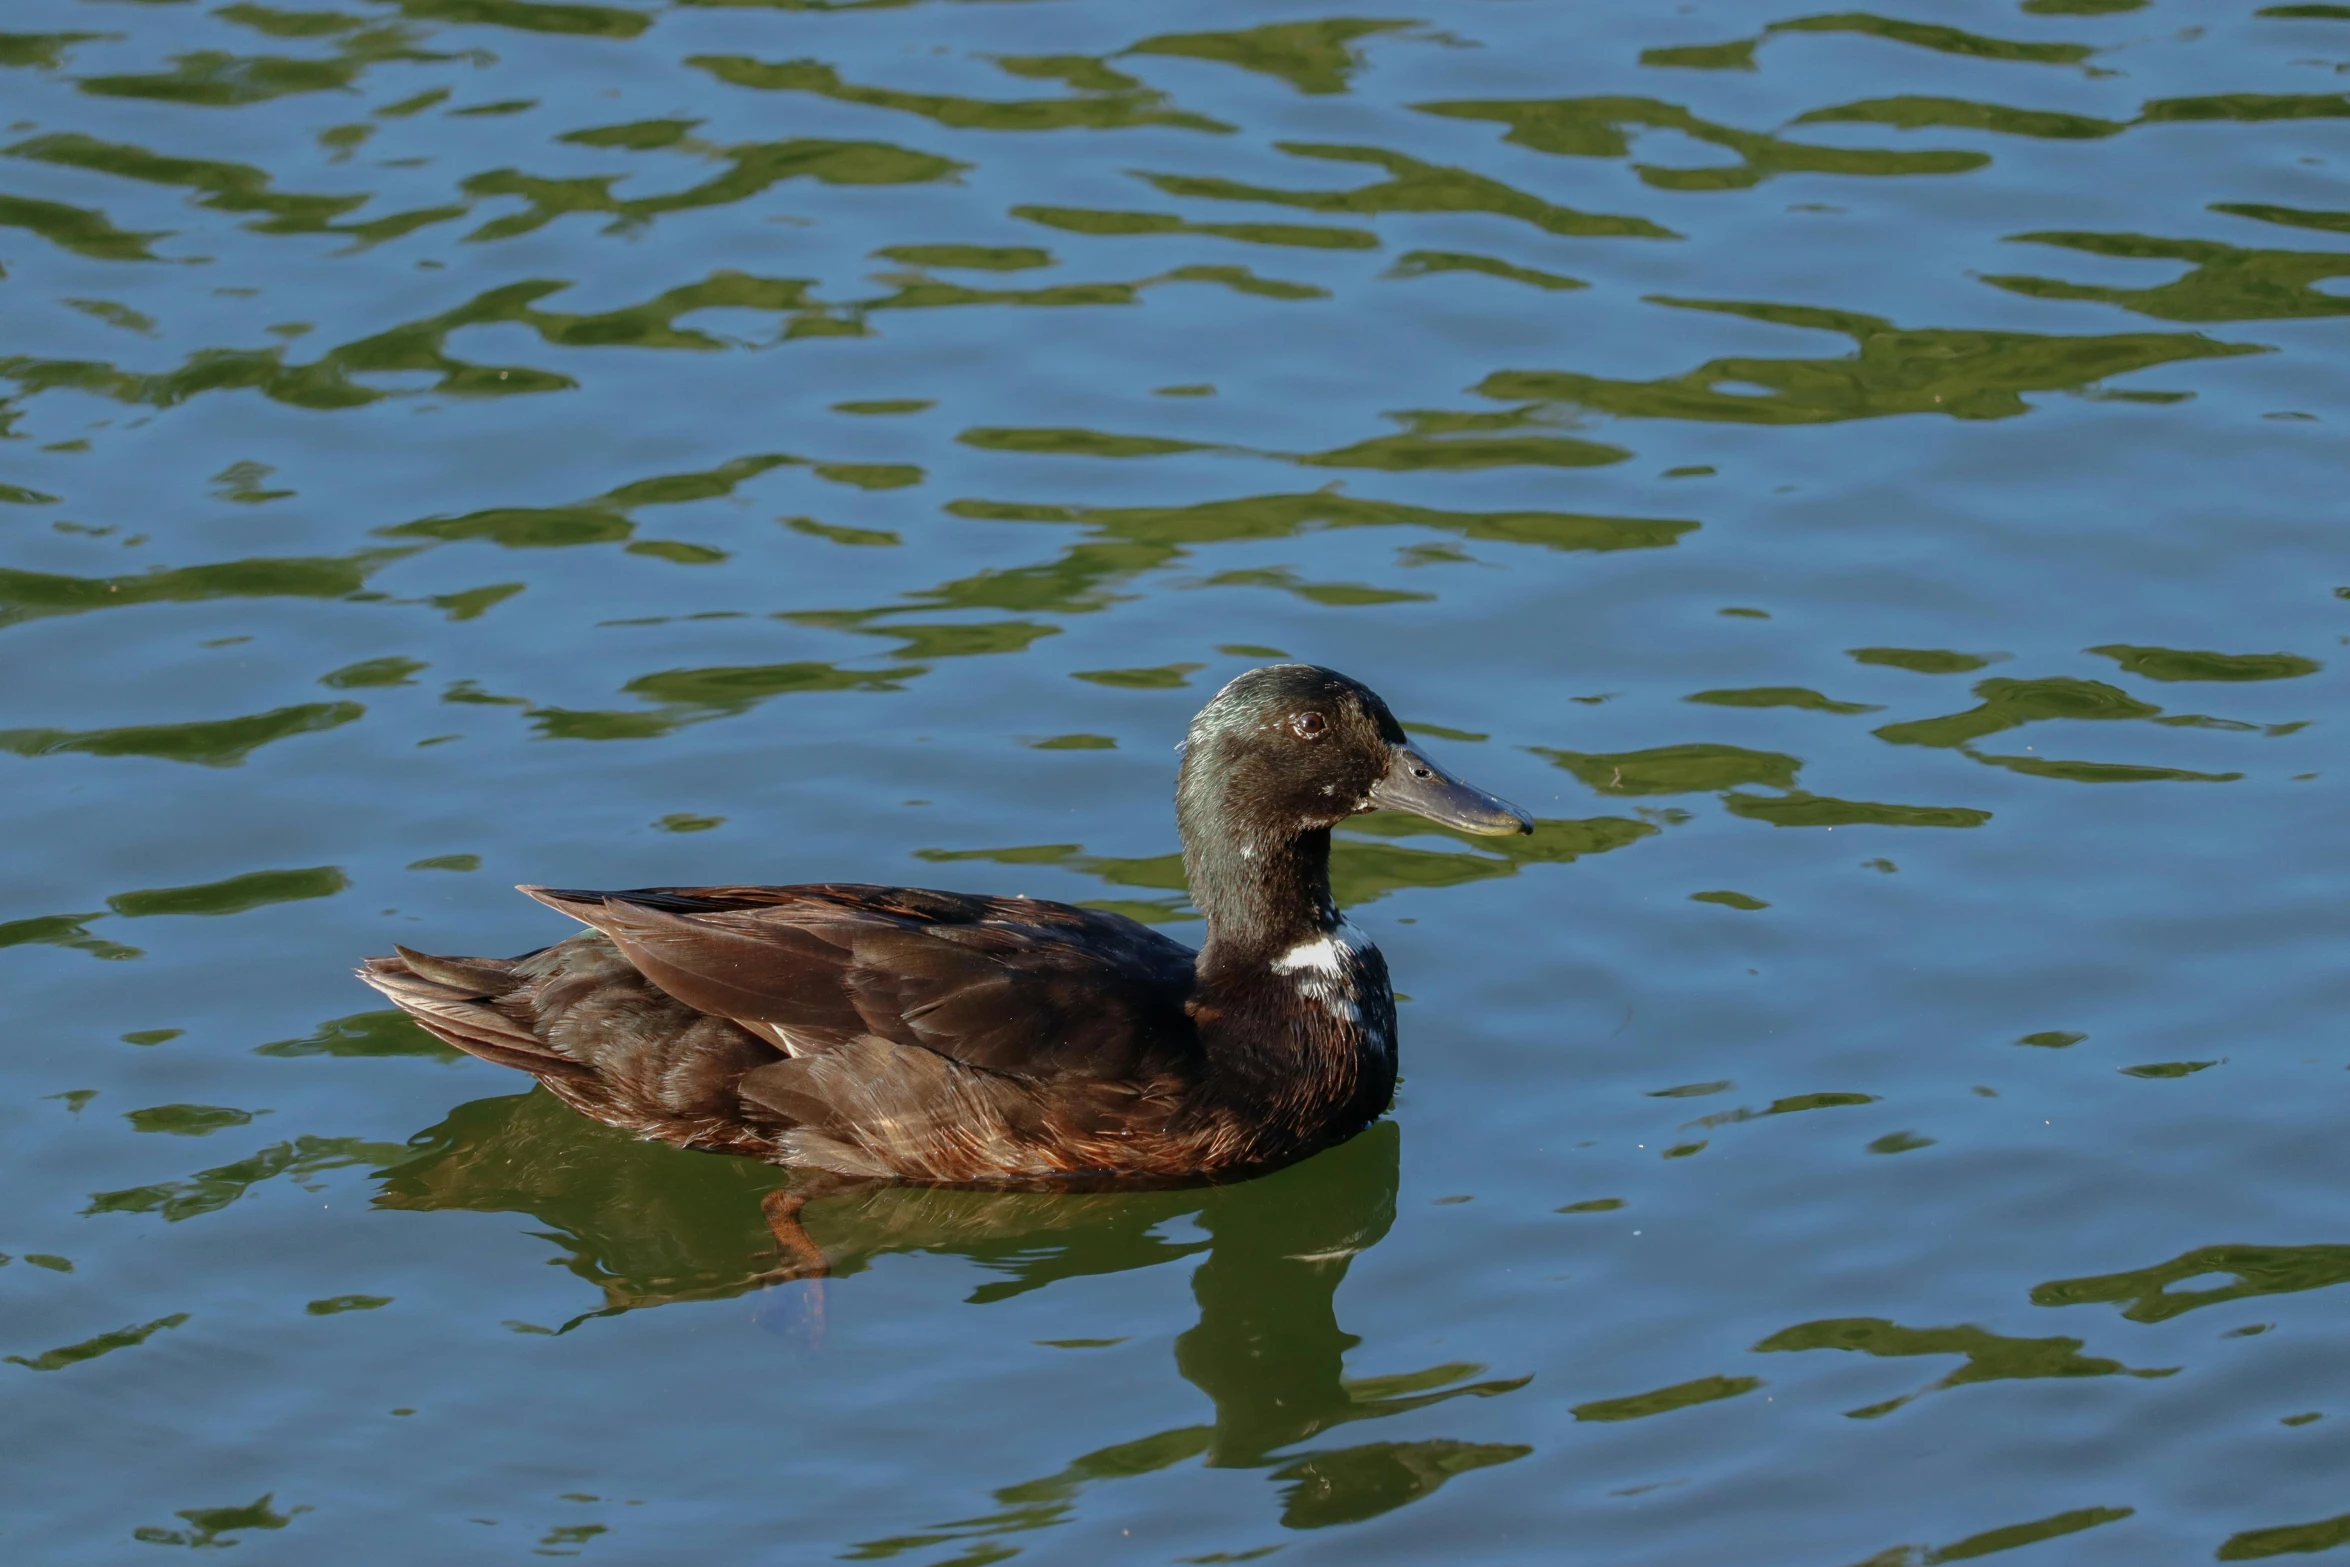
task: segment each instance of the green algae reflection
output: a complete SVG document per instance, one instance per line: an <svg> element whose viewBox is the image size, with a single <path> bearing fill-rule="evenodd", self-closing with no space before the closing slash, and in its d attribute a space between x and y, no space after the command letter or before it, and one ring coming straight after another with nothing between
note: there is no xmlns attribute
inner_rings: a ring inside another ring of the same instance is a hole
<svg viewBox="0 0 2350 1567"><path fill-rule="evenodd" d="M737 144L711 150L708 155L726 167L701 183L663 194L628 199L612 193L618 175L565 178L535 176L511 169L489 171L469 177L461 188L472 197L518 196L530 204L525 212L494 220L467 237L477 242L515 237L575 211L606 214L625 229L667 214L728 205L760 195L778 183L805 178L831 185L904 185L944 181L968 167L958 161L881 142L796 138L779 142Z"/></svg>
<svg viewBox="0 0 2350 1567"><path fill-rule="evenodd" d="M1818 1091L1781 1097L1760 1109L1744 1107L1710 1113L1683 1124L1682 1130L1715 1128L1822 1109L1853 1108L1879 1102L1880 1096L1853 1091ZM1677 1096L1674 1091L1664 1091L1651 1097Z"/></svg>
<svg viewBox="0 0 2350 1567"><path fill-rule="evenodd" d="M198 1172L188 1178L93 1194L83 1214L135 1213L156 1214L171 1223L220 1211L243 1197L256 1186L284 1175L312 1190L317 1176L333 1170L362 1165L389 1166L407 1156L403 1145L371 1142L355 1138L304 1136L269 1145L242 1159Z"/></svg>
<svg viewBox="0 0 2350 1567"><path fill-rule="evenodd" d="M1497 258L1473 253L1424 250L1414 250L1401 256L1385 276L1393 278L1421 278L1445 273L1464 272L1480 274L1523 284L1547 291L1561 291L1581 289L1590 286L1581 280L1520 265Z"/></svg>
<svg viewBox="0 0 2350 1567"><path fill-rule="evenodd" d="M350 90L371 66L395 62L433 62L449 56L413 48L409 31L393 25L358 28L336 38L328 56L242 55L214 48L176 54L171 70L83 77L76 84L80 92L96 96L138 99L153 103L208 108L233 108L265 103L283 97Z"/></svg>
<svg viewBox="0 0 2350 1567"><path fill-rule="evenodd" d="M1757 37L1714 44L1649 49L1640 56L1643 65L1708 69L1753 69L1755 46L1774 37L1802 33L1850 34L1967 59L2062 66L2080 65L2096 52L2091 46L2069 42L2002 39L1943 24L1887 17L1865 12L1839 12L1769 22ZM2084 5L2096 5L2098 0L2076 0Z"/></svg>
<svg viewBox="0 0 2350 1567"><path fill-rule="evenodd" d="M1156 35L1128 47L1127 53L1212 61L1275 77L1303 94L1331 94L1347 91L1351 75L1364 64L1358 43L1370 37L1411 27L1407 21L1340 17L1303 22L1269 24L1243 30Z"/></svg>
<svg viewBox="0 0 2350 1567"><path fill-rule="evenodd" d="M1482 212L1527 223L1545 232L1562 236L1676 238L1672 231L1639 216L1592 214L1557 206L1502 182L1461 168L1436 165L1385 148L1281 141L1276 148L1293 156L1369 166L1385 172L1385 180L1345 190L1300 190L1256 185L1224 178L1151 173L1143 177L1167 195L1200 199L1268 203L1315 211L1353 214Z"/></svg>
<svg viewBox="0 0 2350 1567"><path fill-rule="evenodd" d="M1969 750L1966 754L1973 760L2024 775L2087 783L2186 782L2234 782L2244 778L2241 772L2214 773L2158 766L2059 759L2025 755L1997 755Z"/></svg>
<svg viewBox="0 0 2350 1567"><path fill-rule="evenodd" d="M121 1349L140 1345L157 1332L176 1328L189 1321L189 1314L181 1311L146 1323L98 1335L90 1339L30 1356L11 1355L4 1357L6 1361L36 1371L57 1371Z"/></svg>
<svg viewBox="0 0 2350 1567"><path fill-rule="evenodd" d="M2168 239L2129 233L2037 232L2010 236L2014 242L2055 246L2098 257L2190 264L2190 271L2168 282L2140 288L2079 284L2022 274L1985 274L1984 282L2029 298L2102 302L2166 321L2203 322L2321 318L2350 314L2350 297L2317 286L2350 275L2350 257L2339 252L2244 248L2213 240Z"/></svg>
<svg viewBox="0 0 2350 1567"><path fill-rule="evenodd" d="M2251 682L2295 678L2317 673L2322 667L2318 661L2289 653L2237 654L2109 644L2086 650L2113 659L2132 675L2159 681Z"/></svg>
<svg viewBox="0 0 2350 1567"><path fill-rule="evenodd" d="M1981 705L1962 713L1885 725L1875 732L1888 743L1954 747L2033 722L2049 720L2113 720L2147 718L2160 714L2160 707L2140 701L2110 684L2064 677L2029 680L1994 678L1978 683L1973 690Z"/></svg>
<svg viewBox="0 0 2350 1567"><path fill-rule="evenodd" d="M1404 432L1363 440L1338 449L1299 456L1295 460L1307 466L1370 469L1395 472L1466 471L1513 466L1578 468L1604 466L1627 460L1633 453L1621 446L1552 434L1521 434L1518 430L1551 422L1549 412L1537 406L1496 413L1409 409L1389 416L1406 425Z"/></svg>
<svg viewBox="0 0 2350 1567"><path fill-rule="evenodd" d="M446 541L480 540L515 549L556 548L627 540L635 531L629 513L641 506L682 504L732 495L741 485L781 466L806 466L806 458L770 453L740 457L698 472L664 475L631 482L586 501L546 507L501 507L455 516L429 517L379 530L388 536Z"/></svg>
<svg viewBox="0 0 2350 1567"><path fill-rule="evenodd" d="M1596 792L1608 795L1659 795L1719 792L1729 813L1779 826L1830 828L1849 824L1903 827L1973 827L1989 820L1992 812L1956 806L1922 806L1846 800L1816 795L1797 787L1800 758L1716 743L1686 743L1623 753L1586 753L1537 747L1527 749L1567 771ZM1743 793L1749 786L1783 790L1778 796Z"/></svg>
<svg viewBox="0 0 2350 1567"><path fill-rule="evenodd" d="M1775 827L1832 827L1858 825L1933 828L1959 828L1980 826L1992 818L1991 811L1959 806L1921 806L1835 799L1797 790L1781 796L1762 796L1731 792L1722 796L1725 807L1732 815L1765 822Z"/></svg>
<svg viewBox="0 0 2350 1567"><path fill-rule="evenodd" d="M70 252L98 261L154 261L159 259L148 247L154 241L168 236L166 231L126 231L117 228L103 212L62 203L0 193L0 227L26 230Z"/></svg>
<svg viewBox="0 0 2350 1567"><path fill-rule="evenodd" d="M659 738L685 725L744 713L774 696L794 693L895 691L904 680L927 671L924 666L898 666L874 670L845 670L828 663L805 661L756 666L726 666L659 671L627 682L623 692L655 704L651 709L591 710L532 706L527 714L541 735L554 739L607 741Z"/></svg>
<svg viewBox="0 0 2350 1567"><path fill-rule="evenodd" d="M2061 141L2102 140L2139 126L2205 122L2326 119L2350 116L2350 97L2334 95L2237 93L2205 97L2157 100L2144 104L2134 119L2120 120L2073 112L2019 107L1968 99L1911 94L1872 99L1814 109L1797 116L1792 124L1878 124L1904 129L1949 128ZM2293 221L2276 215L2290 210L2254 204L2215 204L2213 209L2274 221Z"/></svg>
<svg viewBox="0 0 2350 1567"><path fill-rule="evenodd" d="M2028 393L2083 390L2112 378L2168 363L2265 352L2259 345L2223 343L2197 334L2143 333L2080 337L1963 329L1904 329L1881 317L1822 307L1656 298L1649 302L1677 308L1720 312L1760 322L1847 335L1855 352L1838 358L1736 356L1715 359L1680 375L1647 382L1618 380L1567 371L1505 370L1491 374L1475 388L1480 394L1512 402L1549 400L1630 418L1664 418L1784 426L1928 413L1969 420L2009 418L2029 412Z"/></svg>
<svg viewBox="0 0 2350 1567"><path fill-rule="evenodd" d="M398 548L364 551L345 557L246 559L104 577L81 577L0 567L0 628L43 617L149 604L274 597L335 599L359 592L377 569L411 552Z"/></svg>
<svg viewBox="0 0 2350 1567"><path fill-rule="evenodd" d="M1454 119L1497 122L1509 127L1504 140L1545 153L1619 159L1630 155L1633 131L1670 130L1736 154L1740 162L1724 165L1684 166L1632 163L1631 168L1645 184L1672 191L1744 190L1781 174L1821 174L1877 177L1966 173L1989 164L1988 155L1969 150L1913 151L1850 148L1800 142L1708 121L1679 106L1651 98L1612 96L1520 101L1451 101L1415 105L1422 112Z"/></svg>
<svg viewBox="0 0 2350 1567"><path fill-rule="evenodd" d="M2226 1244L2200 1247L2156 1266L2119 1273L2053 1281L2034 1287L2030 1297L2034 1305L2119 1304L2126 1319L2157 1324L2206 1306L2244 1299L2327 1288L2350 1281L2350 1246L2334 1244L2291 1246ZM2175 1285L2210 1275L2230 1275L2233 1282L2189 1290L2175 1290Z"/></svg>
<svg viewBox="0 0 2350 1567"><path fill-rule="evenodd" d="M2350 1513L2314 1522L2242 1531L2232 1535L2217 1549L2216 1558L2222 1561L2241 1561L2326 1551L2350 1542Z"/></svg>
<svg viewBox="0 0 2350 1567"><path fill-rule="evenodd" d="M257 1045L252 1053L275 1058L298 1058L318 1056L351 1059L410 1057L452 1062L462 1059L461 1053L425 1031L403 1012L389 1008L327 1020L308 1035Z"/></svg>
<svg viewBox="0 0 2350 1567"><path fill-rule="evenodd" d="M645 13L623 7L581 3L577 0L392 0L403 15L416 20L465 25L501 27L533 33L617 39L633 39L651 25L652 18Z"/></svg>
<svg viewBox="0 0 2350 1567"><path fill-rule="evenodd" d="M0 731L0 749L30 758L76 753L105 757L141 757L217 767L240 766L258 748L286 738L332 729L359 719L365 710L355 702L300 704L230 719L74 731L35 728Z"/></svg>
<svg viewBox="0 0 2350 1567"><path fill-rule="evenodd" d="M1896 1546L1869 1558L1859 1567L1936 1567L1940 1564L1970 1559L2062 1537L2132 1517L2136 1509L2126 1506L2078 1508L2038 1519L1982 1531L1940 1547ZM2094 5L2101 0L2069 0L2073 5ZM2145 0L2120 0L2119 8L2140 4Z"/></svg>
<svg viewBox="0 0 2350 1567"><path fill-rule="evenodd" d="M144 950L92 935L87 928L89 921L104 917L100 912L33 916L0 924L0 948L23 945L51 945L84 952L102 960L119 961L144 957Z"/></svg>
<svg viewBox="0 0 2350 1567"><path fill-rule="evenodd" d="M910 92L844 82L832 66L810 59L770 63L739 55L695 55L685 61L732 86L763 90L807 92L851 104L915 114L952 129L1000 132L1021 132L1154 126L1222 133L1234 128L1214 119L1166 107L1165 96L1120 73L1110 72L1094 80L1117 82L1106 91L1085 92L1073 97L1008 101Z"/></svg>
<svg viewBox="0 0 2350 1567"><path fill-rule="evenodd" d="M1903 129L1950 128L2059 140L2096 140L2122 133L2126 123L2077 113L2020 108L1974 100L1920 95L1903 95L1862 101L1811 110L1795 118L1794 124L1879 124Z"/></svg>
<svg viewBox="0 0 2350 1567"><path fill-rule="evenodd" d="M909 244L884 247L873 254L911 266L990 271L1015 271L1053 266L1052 252L1037 248L950 244ZM836 402L835 411L862 414L915 412L932 405L927 399Z"/></svg>
<svg viewBox="0 0 2350 1567"><path fill-rule="evenodd" d="M1649 795L1720 791L1750 785L1792 790L1801 761L1795 757L1719 744L1695 743L1654 748L1638 752L1603 754L1531 748L1591 788L1608 794Z"/></svg>
<svg viewBox="0 0 2350 1567"><path fill-rule="evenodd" d="M126 1112L125 1116L135 1131L187 1137L207 1136L219 1130L251 1124L257 1112L228 1107L194 1104L167 1104Z"/></svg>
<svg viewBox="0 0 2350 1567"><path fill-rule="evenodd" d="M463 216L468 209L464 204L444 204L345 221L373 198L366 194L315 194L277 190L271 173L252 164L161 153L136 144L109 142L76 131L36 136L0 149L7 156L116 178L190 191L196 208L249 216L243 226L251 232L269 235L338 234L362 247L395 239L431 225ZM87 254L92 253L60 234L45 232L43 236ZM147 259L143 257L100 256L104 259Z"/></svg>
<svg viewBox="0 0 2350 1567"><path fill-rule="evenodd" d="M84 42L119 39L122 34L91 32L68 32L44 34L0 32L0 68L54 70L64 63L67 52L75 45Z"/></svg>
<svg viewBox="0 0 2350 1567"><path fill-rule="evenodd" d="M1578 1422L1615 1422L1649 1417L1739 1396L1763 1385L1759 1378L1715 1375L1635 1395L1584 1403L1573 1407L1570 1412Z"/></svg>
<svg viewBox="0 0 2350 1567"><path fill-rule="evenodd" d="M980 450L1038 455L1120 458L1159 456L1215 449L1197 442L1140 435L1120 435L1080 428L1018 428L974 427L958 433L957 442Z"/></svg>
<svg viewBox="0 0 2350 1567"><path fill-rule="evenodd" d="M2091 1377L2121 1374L2142 1377L2166 1377L2178 1368L2135 1370L2109 1358L2082 1355L2083 1340L2067 1337L2032 1339L1998 1334L1974 1325L1921 1329L1907 1328L1878 1317L1821 1320L1788 1328L1752 1346L1757 1353L1834 1349L1880 1357L1962 1355L1962 1364L1920 1391L1845 1412L1850 1419L1874 1419L1891 1413L1926 1393L1994 1380Z"/></svg>
<svg viewBox="0 0 2350 1567"><path fill-rule="evenodd" d="M243 1542L234 1537L243 1531L284 1529L298 1515L312 1510L306 1506L293 1506L281 1512L273 1507L274 1494L265 1494L253 1502L235 1506L188 1508L176 1513L189 1526L181 1530L146 1525L132 1530L132 1538L141 1543L200 1548L230 1547Z"/></svg>
<svg viewBox="0 0 2350 1567"><path fill-rule="evenodd" d="M359 662L331 671L318 682L333 689L376 689L415 685L413 676L430 666L422 661L394 656L388 656Z"/></svg>
<svg viewBox="0 0 2350 1567"><path fill-rule="evenodd" d="M108 905L115 913L128 917L163 915L231 915L274 904L332 896L350 887L349 878L336 866L253 872L206 884L128 892L109 898Z"/></svg>
<svg viewBox="0 0 2350 1567"><path fill-rule="evenodd" d="M1595 467L1621 462L1633 455L1623 447L1556 435L1501 433L1544 421L1538 408L1496 413L1407 410L1388 416L1408 426L1405 432L1366 439L1324 452L1259 455L1285 456L1302 466L1367 469L1392 472L1468 471L1511 466ZM1046 455L1110 457L1157 456L1242 448L1220 448L1193 441L1066 428L979 428L964 431L957 440L980 449Z"/></svg>
<svg viewBox="0 0 2350 1567"><path fill-rule="evenodd" d="M1376 249L1380 243L1377 235L1367 230L1321 225L1266 223L1200 223L1172 214L1032 205L1013 206L1011 216L1065 231L1094 236L1199 235L1249 243L1321 250Z"/></svg>
<svg viewBox="0 0 2350 1567"><path fill-rule="evenodd" d="M1807 688L1793 687L1754 687L1701 691L1682 698L1689 703L1742 708L1790 708L1848 715L1882 710L1880 704L1839 701Z"/></svg>
<svg viewBox="0 0 2350 1567"><path fill-rule="evenodd" d="M957 501L945 507L950 514L978 520L1082 524L1130 549L1092 557L1132 562L1133 571L1179 559L1187 546L1296 537L1321 529L1414 526L1465 538L1575 552L1670 546L1700 525L1696 521L1603 516L1531 510L1464 512L1322 491L1259 495L1177 506L1109 507Z"/></svg>
<svg viewBox="0 0 2350 1567"><path fill-rule="evenodd" d="M1947 650L1870 647L1849 649L1847 654L1860 664L1886 666L1924 674L1972 673L2007 655L2002 654L1980 655Z"/></svg>
<svg viewBox="0 0 2350 1567"><path fill-rule="evenodd" d="M2067 677L2035 679L1992 678L1973 687L1980 705L1962 712L1881 726L1874 733L1890 744L1955 748L1972 760L2027 775L2093 783L2159 781L2235 781L2242 773L2206 773L2174 768L2057 759L2035 755L1991 754L1973 749L1973 742L2032 723L2051 720L2149 720L2168 727L2248 730L2255 726L2193 714L2165 716L2161 707L2138 700L2110 684ZM2264 660L2245 675L2246 664L2208 663L2228 655L2177 654L2168 649L2100 649L2126 664L2143 654L2148 669L2209 671L2215 669L2238 671L2224 676L2200 673L2189 678L2281 678L2280 665Z"/></svg>

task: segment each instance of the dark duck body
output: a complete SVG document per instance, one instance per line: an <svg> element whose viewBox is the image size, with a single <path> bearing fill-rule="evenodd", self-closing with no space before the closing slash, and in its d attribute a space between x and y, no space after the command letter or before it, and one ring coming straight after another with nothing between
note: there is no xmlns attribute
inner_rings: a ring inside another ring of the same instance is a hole
<svg viewBox="0 0 2350 1567"><path fill-rule="evenodd" d="M525 892L591 928L518 959L438 957L408 950L369 960L359 974L443 1041L483 1059L529 1072L580 1113L655 1139L851 1176L926 1183L1044 1185L1212 1180L1267 1170L1353 1136L1385 1110L1396 1082L1396 1014L1384 958L1334 907L1328 881L1329 829L1349 815L1386 806L1481 834L1531 831L1523 812L1449 777L1410 744L1382 700L1355 680L1311 665L1272 665L1237 677L1193 720L1177 782L1177 811L1189 883L1208 930L1197 953L1124 916L1047 901L854 884Z"/></svg>

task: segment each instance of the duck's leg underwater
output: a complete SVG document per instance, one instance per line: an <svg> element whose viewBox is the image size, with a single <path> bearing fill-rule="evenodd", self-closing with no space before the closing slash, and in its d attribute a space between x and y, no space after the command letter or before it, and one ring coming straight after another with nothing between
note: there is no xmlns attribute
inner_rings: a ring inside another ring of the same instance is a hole
<svg viewBox="0 0 2350 1567"><path fill-rule="evenodd" d="M798 1218L809 1199L808 1194L786 1188L771 1192L761 1201L762 1213L783 1254L785 1265L782 1278L820 1280L829 1274L829 1259Z"/></svg>
<svg viewBox="0 0 2350 1567"><path fill-rule="evenodd" d="M796 1343L804 1351L821 1347L826 1323L826 1279L830 1271L829 1258L800 1221L800 1212L815 1193L786 1188L770 1192L761 1202L762 1213L780 1249L780 1260L753 1318L763 1328Z"/></svg>

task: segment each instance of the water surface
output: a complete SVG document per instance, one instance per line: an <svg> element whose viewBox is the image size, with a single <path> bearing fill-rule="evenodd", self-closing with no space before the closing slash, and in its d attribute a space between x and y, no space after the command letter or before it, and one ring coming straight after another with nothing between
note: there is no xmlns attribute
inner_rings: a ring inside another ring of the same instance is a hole
<svg viewBox="0 0 2350 1567"><path fill-rule="evenodd" d="M1 1536L14 1560L99 1564L222 1545L257 1563L852 1561L1928 1564L2013 1551L2064 1563L2240 1561L2350 1547L2345 1052L2343 420L2350 417L2350 7L2229 0L1992 0L1829 13L1760 5L859 0L16 0L0 34L0 593L4 984ZM1304 1167L1218 1192L1067 1199L885 1191L808 1210L837 1276L793 1283L759 1214L782 1171L633 1143L432 1044L347 976L391 942L502 955L564 933L509 886L872 879L1084 900L1195 935L1167 799L1183 721L1233 671L1287 655L1368 680L1448 763L1542 818L1532 839L1475 842L1384 815L1342 834L1336 879L1402 987L1407 1081L1389 1123Z"/></svg>

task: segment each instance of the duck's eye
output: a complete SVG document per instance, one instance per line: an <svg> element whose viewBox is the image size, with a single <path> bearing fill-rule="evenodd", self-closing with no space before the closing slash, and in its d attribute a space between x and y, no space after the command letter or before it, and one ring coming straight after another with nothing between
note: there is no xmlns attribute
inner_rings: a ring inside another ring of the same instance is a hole
<svg viewBox="0 0 2350 1567"><path fill-rule="evenodd" d="M1293 716L1291 723L1294 732L1302 738L1310 740L1318 738L1326 729L1326 722L1322 714L1314 712L1305 712Z"/></svg>

